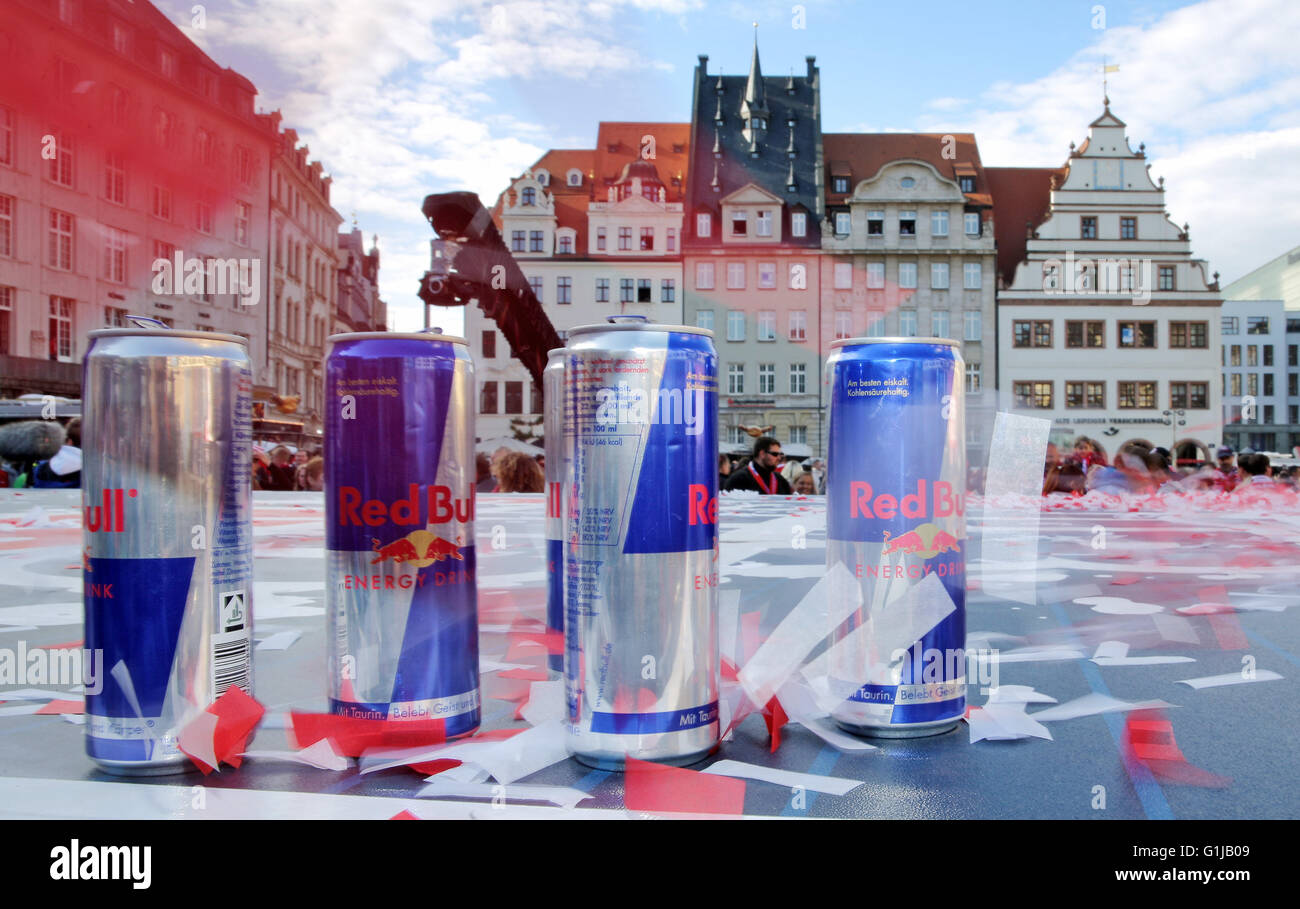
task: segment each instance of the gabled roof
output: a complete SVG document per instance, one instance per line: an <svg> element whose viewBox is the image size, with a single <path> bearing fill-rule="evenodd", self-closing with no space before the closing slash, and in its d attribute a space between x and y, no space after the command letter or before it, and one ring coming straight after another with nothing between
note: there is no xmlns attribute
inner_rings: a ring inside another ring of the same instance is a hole
<svg viewBox="0 0 1300 909"><path fill-rule="evenodd" d="M988 167L984 172L993 197L995 242L997 246L997 271L1007 286L1013 280L1016 266L1025 259L1027 241L1027 223L1035 228L1045 220L1050 210L1051 182L1054 175L1063 181L1069 167L1063 166L1058 168Z"/></svg>
<svg viewBox="0 0 1300 909"><path fill-rule="evenodd" d="M934 167L941 175L958 183L959 176L972 176L976 179L973 191L965 195L971 205L989 205L987 182L974 135L968 133L827 133L822 137L826 159L832 162L826 181L826 201L828 206L845 203L858 182L873 177L890 162L909 159L922 161ZM833 192L833 176L849 176L849 191L844 193Z"/></svg>

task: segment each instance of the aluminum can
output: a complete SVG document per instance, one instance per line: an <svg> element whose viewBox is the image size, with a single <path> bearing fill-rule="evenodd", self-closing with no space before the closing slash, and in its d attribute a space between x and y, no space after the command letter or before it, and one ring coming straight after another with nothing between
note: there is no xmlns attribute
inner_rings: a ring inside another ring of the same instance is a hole
<svg viewBox="0 0 1300 909"><path fill-rule="evenodd" d="M546 517L545 534L547 565L547 630L550 635L562 635L564 626L563 574L564 480L564 348L548 351L548 362L543 374L543 420L546 491ZM548 670L557 677L563 674L563 652L548 651Z"/></svg>
<svg viewBox="0 0 1300 909"><path fill-rule="evenodd" d="M565 355L566 459L565 576L565 676L570 752L582 763L602 769L621 769L626 757L682 765L701 759L716 745L719 736L717 606L717 358L711 332L689 327L650 324L625 317L612 317L608 324L571 329Z"/></svg>
<svg viewBox="0 0 1300 909"><path fill-rule="evenodd" d="M328 338L326 367L325 472L329 700L332 713L363 719L442 722L448 739L474 732L480 722L475 531L474 373L465 340L436 333L370 333L337 334Z"/></svg>
<svg viewBox="0 0 1300 909"><path fill-rule="evenodd" d="M171 330L155 320L133 317L137 324L159 327L93 330L83 365L83 464L85 656L101 670L95 680L86 679L86 751L93 761L110 774L138 775L173 773L192 768L178 746L179 729L234 685L252 696L251 368L245 339L237 335Z"/></svg>
<svg viewBox="0 0 1300 909"><path fill-rule="evenodd" d="M828 570L841 563L856 580L836 595L862 596L860 604L830 638L827 687L838 702L830 716L846 731L871 736L898 737L932 735L952 729L965 711L965 504L964 364L957 341L934 338L871 338L836 340L825 369L830 403L827 502Z"/></svg>

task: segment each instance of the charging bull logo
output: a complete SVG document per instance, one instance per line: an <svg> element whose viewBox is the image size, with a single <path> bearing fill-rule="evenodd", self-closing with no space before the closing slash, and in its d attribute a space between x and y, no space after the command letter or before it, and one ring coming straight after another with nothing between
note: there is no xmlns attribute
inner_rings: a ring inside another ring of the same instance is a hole
<svg viewBox="0 0 1300 909"><path fill-rule="evenodd" d="M883 535L881 555L886 555L896 552L919 555L925 560L946 552L960 552L960 543L956 538L931 523L924 523L895 538L886 530Z"/></svg>
<svg viewBox="0 0 1300 909"><path fill-rule="evenodd" d="M458 535L455 543L445 540L426 530L422 529L411 532L403 537L386 544L377 539L373 539L373 551L375 556L369 564L373 565L391 561L400 564L410 562L414 567L422 568L447 559L465 560L459 549L463 542L462 537Z"/></svg>

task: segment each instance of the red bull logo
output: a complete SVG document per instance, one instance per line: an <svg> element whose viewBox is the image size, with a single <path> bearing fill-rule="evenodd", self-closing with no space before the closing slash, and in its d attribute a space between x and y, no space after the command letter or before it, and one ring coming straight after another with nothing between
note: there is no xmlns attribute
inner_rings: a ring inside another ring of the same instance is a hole
<svg viewBox="0 0 1300 909"><path fill-rule="evenodd" d="M958 516L964 515L964 495L953 491L951 484L945 481L930 481L919 479L914 493L903 495L901 499L893 495L883 493L875 495L869 482L859 481L850 481L850 518L891 519L901 515L906 518L916 519Z"/></svg>
<svg viewBox="0 0 1300 909"><path fill-rule="evenodd" d="M909 554L919 554L927 558L946 552L960 552L960 545L957 539L931 524L924 524L919 527L909 531L896 538L892 538L889 530L883 531L882 555L898 552ZM927 540L921 533L928 529Z"/></svg>
<svg viewBox="0 0 1300 909"><path fill-rule="evenodd" d="M854 572L857 577L884 578L922 578L933 572L942 577L964 573L964 562L961 558L961 541L936 525L926 522L894 538L889 530L883 531L881 562L873 565L856 564ZM945 553L957 553L958 559L952 562L942 561L933 565L914 562L904 564L895 559L884 558L894 553L917 556L921 560L927 561Z"/></svg>
<svg viewBox="0 0 1300 909"><path fill-rule="evenodd" d="M414 567L421 568L447 559L464 560L459 547L464 544L462 538L458 535L454 544L424 529L420 529L412 532L397 540L384 544L377 538L373 539L373 551L375 556L369 564L374 565L390 561L400 564L410 562Z"/></svg>
<svg viewBox="0 0 1300 909"><path fill-rule="evenodd" d="M689 525L704 524L717 524L718 502L717 497L709 495L709 487L703 484L689 484L688 489L688 521Z"/></svg>
<svg viewBox="0 0 1300 909"><path fill-rule="evenodd" d="M474 492L471 488L469 498L453 498L450 487L441 485L428 485L421 496L419 484L411 483L407 497L390 503L377 499L363 499L360 490L352 486L339 486L338 521L340 525L376 527L391 524L402 526L421 526L451 522L470 523L474 516Z"/></svg>
<svg viewBox="0 0 1300 909"><path fill-rule="evenodd" d="M102 490L102 505L84 506L84 525L86 530L92 532L103 532L120 533L125 531L125 497L135 498L138 494L137 488L126 490L119 488Z"/></svg>

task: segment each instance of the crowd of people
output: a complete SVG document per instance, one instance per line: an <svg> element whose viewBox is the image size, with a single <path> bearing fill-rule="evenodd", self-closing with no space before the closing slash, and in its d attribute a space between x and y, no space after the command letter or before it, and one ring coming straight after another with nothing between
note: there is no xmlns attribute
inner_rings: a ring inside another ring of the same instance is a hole
<svg viewBox="0 0 1300 909"><path fill-rule="evenodd" d="M323 460L320 448L296 448L280 443L267 451L264 446L254 444L252 455L252 489L271 491L323 491Z"/></svg>
<svg viewBox="0 0 1300 909"><path fill-rule="evenodd" d="M723 491L747 490L762 494L795 495L821 495L825 493L826 472L824 463L819 459L809 460L806 468L800 461L785 456L777 439L763 435L754 442L752 454L735 462L726 454L719 455L719 489Z"/></svg>
<svg viewBox="0 0 1300 909"><path fill-rule="evenodd" d="M1294 468L1273 467L1267 455L1247 450L1237 453L1227 446L1220 446L1215 453L1215 463L1175 464L1168 450L1135 440L1121 445L1112 462L1100 442L1080 435L1066 452L1053 443L1048 445L1044 464L1043 495L1061 494L1080 495L1095 491L1110 493L1147 493L1159 491L1243 491L1300 490L1300 478Z"/></svg>

